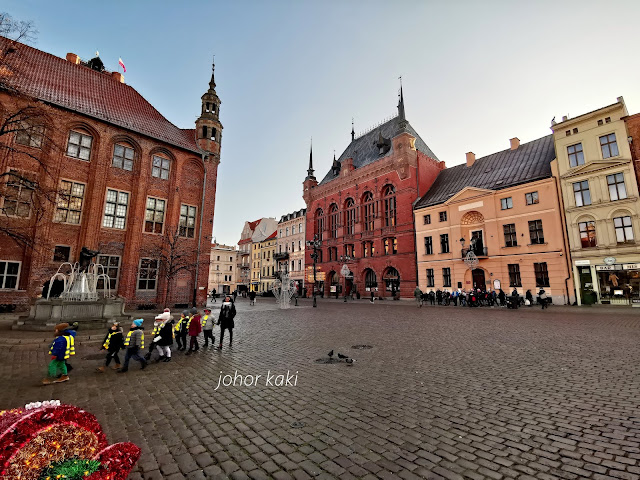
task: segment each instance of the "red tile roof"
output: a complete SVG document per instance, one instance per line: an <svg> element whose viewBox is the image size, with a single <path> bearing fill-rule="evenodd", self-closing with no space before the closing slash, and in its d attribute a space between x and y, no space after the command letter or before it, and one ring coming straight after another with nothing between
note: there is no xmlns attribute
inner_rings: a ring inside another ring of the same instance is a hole
<svg viewBox="0 0 640 480"><path fill-rule="evenodd" d="M273 232L270 236L265 239L266 240L270 240L276 238L277 230Z"/></svg>
<svg viewBox="0 0 640 480"><path fill-rule="evenodd" d="M251 243L252 240L250 236L249 238L241 239L238 243L238 245L246 244L247 243Z"/></svg>
<svg viewBox="0 0 640 480"><path fill-rule="evenodd" d="M14 78L10 83L24 93L44 101L150 137L177 147L198 153L194 129L181 129L171 123L161 114L132 87L116 80L109 73L101 73L20 43L15 43L16 53L11 54L15 60L13 64ZM0 47L4 50L9 39L0 36Z"/></svg>
<svg viewBox="0 0 640 480"><path fill-rule="evenodd" d="M256 230L255 229L260 222L262 220L260 219L257 220L249 223L249 226L252 232Z"/></svg>

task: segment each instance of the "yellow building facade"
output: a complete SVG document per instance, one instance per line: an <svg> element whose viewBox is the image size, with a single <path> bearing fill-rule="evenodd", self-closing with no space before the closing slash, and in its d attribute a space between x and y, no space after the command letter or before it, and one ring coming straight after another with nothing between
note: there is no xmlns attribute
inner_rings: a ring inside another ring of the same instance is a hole
<svg viewBox="0 0 640 480"><path fill-rule="evenodd" d="M260 281L257 292L263 293L271 291L275 280L276 263L275 256L277 245L277 232L275 232L259 244L260 270Z"/></svg>
<svg viewBox="0 0 640 480"><path fill-rule="evenodd" d="M603 303L614 304L640 304L638 293L640 289L640 206L637 183L624 119L628 114L623 98L619 96L616 103L574 118L563 117L561 122L552 124L557 159L553 165L554 175L560 184L561 200L564 208L577 300L579 304Z"/></svg>

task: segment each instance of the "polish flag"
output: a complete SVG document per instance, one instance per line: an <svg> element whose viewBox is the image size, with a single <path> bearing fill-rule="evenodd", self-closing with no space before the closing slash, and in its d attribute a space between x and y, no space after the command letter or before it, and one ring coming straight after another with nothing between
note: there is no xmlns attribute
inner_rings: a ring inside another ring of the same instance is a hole
<svg viewBox="0 0 640 480"><path fill-rule="evenodd" d="M124 73L126 73L126 69L125 65L122 60L123 59L119 58L119 67L120 65L123 69Z"/></svg>

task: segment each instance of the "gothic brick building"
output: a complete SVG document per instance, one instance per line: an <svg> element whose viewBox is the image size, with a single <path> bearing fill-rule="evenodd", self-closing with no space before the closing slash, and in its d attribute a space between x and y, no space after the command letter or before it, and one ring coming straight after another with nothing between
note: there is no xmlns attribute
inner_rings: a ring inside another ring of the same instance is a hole
<svg viewBox="0 0 640 480"><path fill-rule="evenodd" d="M310 154L308 174L303 184L303 197L307 205L306 240L313 240L315 234L322 242L318 263L319 279L317 289L325 295L356 292L366 296L373 289L378 296L390 296L398 292L403 297L411 297L417 284L415 246L412 206L428 189L444 166L405 118L403 95L401 89L397 116L357 138L352 128L350 144L333 164L331 169L319 183L315 177ZM345 278L339 274L345 263L351 271ZM312 262L307 256L307 266Z"/></svg>
<svg viewBox="0 0 640 480"><path fill-rule="evenodd" d="M190 303L196 293L198 304L205 301L222 127L218 118L220 101L216 94L213 72L207 90L201 98L201 113L192 129L180 129L166 119L116 72L106 72L99 57L83 63L74 53L64 59L0 37L0 48L10 51L14 62L11 74L4 79L9 88L0 90L0 106L3 117L26 107L44 113L36 118L47 120L1 136L0 170L5 176L0 202L3 225L13 225L28 233L34 249L0 236L0 304L25 304L40 294L43 285L64 261L76 262L83 246L100 252L95 260L104 265L111 279L111 292L125 298L128 305L153 304L160 306ZM173 275L166 275L168 257L171 249L191 253L185 261L192 265ZM51 202L35 199L30 185L46 186L55 195ZM171 248L169 238L178 237ZM97 287L107 289L103 280ZM9 172L21 172L14 178ZM41 209L36 213L36 201Z"/></svg>

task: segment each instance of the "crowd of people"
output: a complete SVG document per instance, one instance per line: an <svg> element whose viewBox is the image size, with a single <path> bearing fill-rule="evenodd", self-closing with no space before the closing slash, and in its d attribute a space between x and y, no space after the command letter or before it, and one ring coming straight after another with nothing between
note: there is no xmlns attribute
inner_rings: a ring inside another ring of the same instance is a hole
<svg viewBox="0 0 640 480"><path fill-rule="evenodd" d="M197 308L183 311L177 321L167 307L162 314L155 317L146 353L142 355L145 349L145 338L144 319L133 320L126 335L121 324L115 321L109 328L102 342L100 349L106 351L105 364L97 369L97 373L104 373L113 361L113 368L119 373L128 372L130 360L134 360L140 363L143 370L154 357L156 362L171 362L174 340L177 346L176 351L186 351L186 355L192 355L200 350L199 338L202 333L204 342L203 348L215 347L214 326L220 326L218 349L222 349L225 333L228 332L229 347L232 346L236 312L235 304L231 296L227 295L222 302L218 318L214 319L209 308L204 308L202 316ZM68 381L71 368L68 361L75 353L75 337L78 324L61 323L55 326L54 339L49 350L51 357L48 368L48 377L43 380L44 385ZM124 349L124 364L120 360L120 351Z"/></svg>
<svg viewBox="0 0 640 480"><path fill-rule="evenodd" d="M467 290L463 289L459 289L450 291L437 289L424 292L417 286L414 293L419 308L426 304L434 305L479 307L480 306L497 306L517 309L522 306L532 307L534 304L534 298L531 290L527 290L523 298L515 287L510 294L505 293L502 289L497 290L482 290L479 288ZM535 302L543 309L547 308L551 302L551 298L546 294L545 290L541 288L536 297Z"/></svg>

